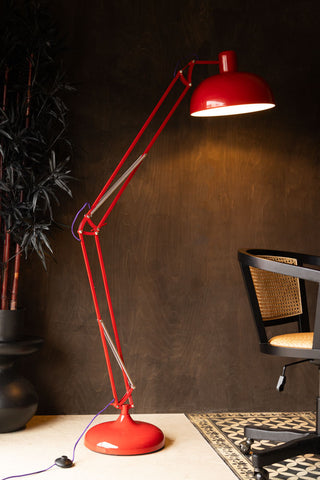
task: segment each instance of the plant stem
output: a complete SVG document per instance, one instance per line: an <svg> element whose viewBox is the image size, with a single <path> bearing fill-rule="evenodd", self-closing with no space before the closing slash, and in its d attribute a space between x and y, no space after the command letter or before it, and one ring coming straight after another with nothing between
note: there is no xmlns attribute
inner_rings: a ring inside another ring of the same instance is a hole
<svg viewBox="0 0 320 480"><path fill-rule="evenodd" d="M12 289L11 293L10 310L17 310L17 301L18 287L20 268L21 252L21 248L17 242L15 250L15 254L14 271ZM27 128L29 128L30 120L30 108L31 96L32 74L32 67L33 53L29 60L28 79L27 92L26 103L25 126ZM20 195L20 202L24 201L23 200L23 193L21 190Z"/></svg>
<svg viewBox="0 0 320 480"><path fill-rule="evenodd" d="M20 247L17 243L16 245L15 260L14 270L14 274L12 287L11 298L10 306L10 310L16 310L17 308L17 300L18 286L20 267L21 251Z"/></svg>
<svg viewBox="0 0 320 480"><path fill-rule="evenodd" d="M7 65L6 67L4 77L3 95L2 102L2 109L5 113L6 108L7 98L7 91L8 79L9 69ZM0 153L0 178L2 181L3 173L3 155L4 154ZM3 251L4 253L5 247L5 241L4 239ZM1 216L0 218L0 232L1 230ZM0 197L0 209L1 207L1 195ZM2 298L1 300L1 304L2 304L4 300Z"/></svg>
<svg viewBox="0 0 320 480"><path fill-rule="evenodd" d="M29 60L28 82L27 90L26 107L26 120L25 124L26 128L29 128L30 118L30 107L31 95L32 75L32 68L33 54L31 54L31 56Z"/></svg>
<svg viewBox="0 0 320 480"><path fill-rule="evenodd" d="M1 310L8 309L8 307L7 290L9 269L8 269L10 250L10 233L11 232L6 229L5 230L4 250L3 253L3 266L4 264L3 271L2 291L1 296Z"/></svg>
<svg viewBox="0 0 320 480"><path fill-rule="evenodd" d="M8 65L5 70L5 78L3 90L3 97L2 108L4 112L6 108L6 106L7 90L8 78L9 70Z"/></svg>

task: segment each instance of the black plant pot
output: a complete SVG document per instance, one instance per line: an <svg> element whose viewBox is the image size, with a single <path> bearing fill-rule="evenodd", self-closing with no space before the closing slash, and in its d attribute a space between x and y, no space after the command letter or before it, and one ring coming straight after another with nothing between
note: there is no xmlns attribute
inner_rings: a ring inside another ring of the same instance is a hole
<svg viewBox="0 0 320 480"><path fill-rule="evenodd" d="M20 340L24 334L24 326L25 310L0 310L0 342L8 342Z"/></svg>
<svg viewBox="0 0 320 480"><path fill-rule="evenodd" d="M18 311L0 310L0 433L12 432L23 428L35 413L38 405L38 396L32 384L18 373L15 366L16 360L22 356L30 354L38 350L44 341L40 337L23 336L23 311Z"/></svg>

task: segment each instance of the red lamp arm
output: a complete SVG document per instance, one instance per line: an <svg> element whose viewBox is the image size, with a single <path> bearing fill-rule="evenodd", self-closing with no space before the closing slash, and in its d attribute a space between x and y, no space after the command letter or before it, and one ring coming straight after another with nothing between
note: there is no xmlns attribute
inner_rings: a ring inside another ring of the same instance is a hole
<svg viewBox="0 0 320 480"><path fill-rule="evenodd" d="M135 387L125 367L111 299L99 237L100 230L105 224L108 217L141 164L190 88L193 69L196 64L219 64L219 61L206 61L192 60L182 69L178 71L163 94L125 154L104 186L89 210L84 216L79 226L78 232L92 296L95 311L100 333L114 400L113 406L120 408L127 400L131 408L133 407L132 392ZM164 119L142 154L117 181L114 181L121 168L175 85L180 80L184 86L184 89ZM104 292L109 312L115 343L115 345L102 319L93 276L85 243L85 236L94 236L96 249L104 287ZM118 398L110 357L110 349L122 371L126 391L122 398ZM118 188L120 189L98 223L94 223L92 217L95 213Z"/></svg>

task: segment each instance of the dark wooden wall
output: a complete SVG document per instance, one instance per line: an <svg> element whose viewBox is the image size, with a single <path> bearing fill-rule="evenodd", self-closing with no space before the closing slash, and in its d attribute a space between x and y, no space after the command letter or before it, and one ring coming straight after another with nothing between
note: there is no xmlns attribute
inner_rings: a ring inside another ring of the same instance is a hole
<svg viewBox="0 0 320 480"><path fill-rule="evenodd" d="M58 215L59 220L69 226L78 208L94 199L171 79L177 63L184 64L196 54L203 59L216 59L219 51L236 49L240 68L262 75L271 85L277 101L277 109L258 114L214 119L195 119L188 116L188 97L178 110L123 196L100 238L107 263L111 291L128 369L138 388L134 396L137 412L174 412L239 410L312 409L317 391L316 369L308 365L292 368L286 391L278 395L275 386L283 361L260 354L237 259L238 247L262 247L288 249L320 254L319 114L320 110L319 25L320 6L317 0L266 1L240 0L131 1L125 0L53 0L51 7L66 34L68 47L65 58L69 79L77 85L77 92L67 100L70 106L70 133L74 144L73 173L79 180L73 184L74 199L65 199ZM21 304L27 308L29 331L45 336L44 348L27 359L22 367L40 393L39 413L91 413L98 410L111 399L90 293L79 245L67 228L52 237L55 255L46 274L37 260L24 265ZM194 76L195 83L214 71L199 67Z"/></svg>

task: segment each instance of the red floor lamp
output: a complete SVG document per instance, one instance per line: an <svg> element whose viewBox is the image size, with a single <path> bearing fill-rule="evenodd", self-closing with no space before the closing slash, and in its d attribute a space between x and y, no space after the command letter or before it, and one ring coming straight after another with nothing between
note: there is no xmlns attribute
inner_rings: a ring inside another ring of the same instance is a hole
<svg viewBox="0 0 320 480"><path fill-rule="evenodd" d="M239 114L269 109L275 106L273 96L266 82L256 75L237 71L236 57L234 51L226 51L219 54L218 60L214 61L191 60L185 67L178 71L105 185L80 223L78 231L100 333L113 396L113 406L121 411L117 421L103 422L89 429L85 437L85 445L90 449L100 453L116 455L133 455L153 452L163 448L165 440L162 431L150 423L134 421L129 412L133 406L132 393L135 387L126 368L122 352L110 294L99 236L110 214L132 178L191 86L192 73L195 65L219 64L219 73L203 81L195 90L191 98L190 113L194 116L215 116ZM182 91L144 151L120 177L119 172L150 123L174 87L179 82L183 87ZM85 241L89 237L93 236L104 288L103 303L107 305L113 334L112 338L102 317L97 293ZM120 399L118 395L111 360L111 353L122 371L125 393ZM96 213L109 198L110 200L100 219L94 220Z"/></svg>

